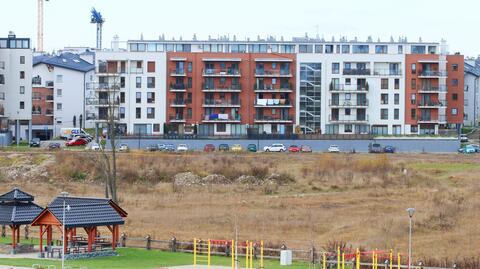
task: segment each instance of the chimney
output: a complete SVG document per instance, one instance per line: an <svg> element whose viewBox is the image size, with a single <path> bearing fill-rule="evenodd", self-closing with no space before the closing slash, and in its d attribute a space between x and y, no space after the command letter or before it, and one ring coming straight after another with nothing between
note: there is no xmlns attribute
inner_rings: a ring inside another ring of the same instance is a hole
<svg viewBox="0 0 480 269"><path fill-rule="evenodd" d="M112 46L112 50L115 51L119 51L119 37L120 36L116 35L113 37Z"/></svg>

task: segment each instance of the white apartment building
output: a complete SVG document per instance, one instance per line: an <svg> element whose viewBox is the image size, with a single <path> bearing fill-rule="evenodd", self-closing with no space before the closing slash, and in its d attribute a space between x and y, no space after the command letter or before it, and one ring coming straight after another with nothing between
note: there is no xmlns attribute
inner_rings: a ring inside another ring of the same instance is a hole
<svg viewBox="0 0 480 269"><path fill-rule="evenodd" d="M30 38L17 38L13 32L10 32L7 38L0 38L0 124L3 131L9 130L13 132L13 136L17 137L17 144L22 140L29 140L31 133L29 135L32 117L31 113L32 103L31 104L32 96L31 80L32 76L32 51L30 48Z"/></svg>
<svg viewBox="0 0 480 269"><path fill-rule="evenodd" d="M480 87L480 58L466 59L464 67L464 77L465 84L464 91L464 126L478 126L480 119L480 95L479 91Z"/></svg>
<svg viewBox="0 0 480 269"><path fill-rule="evenodd" d="M63 53L58 55L43 55L34 57L33 64L33 72L32 83L33 87L32 102L33 137L38 137L42 139L49 139L59 136L61 128L79 127L84 128L92 128L94 124L86 121L86 86L90 84L94 79L94 64L82 59L80 55L72 53Z"/></svg>
<svg viewBox="0 0 480 269"><path fill-rule="evenodd" d="M117 47L112 50L96 51L96 81L89 90L87 94L87 119L102 126L108 118L108 106L112 104L111 100L115 100L115 113L117 118L117 131L121 134L131 134L150 135L163 133L164 125L166 121L166 52L133 52L122 50Z"/></svg>

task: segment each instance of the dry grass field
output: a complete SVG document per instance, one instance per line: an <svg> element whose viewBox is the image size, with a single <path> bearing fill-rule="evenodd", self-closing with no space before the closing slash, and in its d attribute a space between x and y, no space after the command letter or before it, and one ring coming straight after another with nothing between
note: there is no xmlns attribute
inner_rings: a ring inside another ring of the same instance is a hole
<svg viewBox="0 0 480 269"><path fill-rule="evenodd" d="M478 156L421 154L370 155L362 154L238 154L194 154L184 155L153 153L128 153L119 156L119 186L120 204L130 213L124 231L130 236L138 237L150 234L153 238L166 239L175 236L180 240L189 240L193 238L232 239L236 222L240 240L262 239L272 246L285 243L288 247L305 249L314 244L319 250L330 241L343 241L355 247L386 249L392 248L403 253L407 252L408 218L405 208L416 207L413 246L416 259L462 260L480 255L480 160ZM64 189L74 195L103 196L102 174L93 154L60 152L53 154L32 154L24 153L0 155L1 179L0 192L18 186L35 195L42 206ZM201 178L213 174L223 176L210 184L178 186L173 183L174 175L189 171ZM243 183L237 180L241 176L255 177L258 183Z"/></svg>

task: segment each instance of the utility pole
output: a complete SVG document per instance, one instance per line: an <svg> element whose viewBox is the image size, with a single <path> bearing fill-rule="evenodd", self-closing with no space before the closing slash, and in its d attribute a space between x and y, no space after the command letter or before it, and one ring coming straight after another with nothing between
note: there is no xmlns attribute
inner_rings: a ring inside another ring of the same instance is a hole
<svg viewBox="0 0 480 269"><path fill-rule="evenodd" d="M409 217L409 241L408 258L408 269L411 269L412 251L412 220L415 210L415 208L408 208L407 210Z"/></svg>

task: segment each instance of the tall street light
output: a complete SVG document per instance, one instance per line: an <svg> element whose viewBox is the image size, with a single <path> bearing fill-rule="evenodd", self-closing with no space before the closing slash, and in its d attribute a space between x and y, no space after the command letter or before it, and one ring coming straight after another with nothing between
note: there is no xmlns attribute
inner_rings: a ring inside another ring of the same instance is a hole
<svg viewBox="0 0 480 269"><path fill-rule="evenodd" d="M408 212L409 218L409 242L408 259L408 269L412 268L411 267L412 253L412 220L415 210L415 208L408 208L406 211Z"/></svg>
<svg viewBox="0 0 480 269"><path fill-rule="evenodd" d="M62 247L63 245L62 252L62 269L64 269L65 257L65 248L66 238L65 219L66 211L68 211L70 210L70 206L68 204L66 207L66 199L69 195L69 193L67 192L61 192L61 196L63 197L63 210L62 231Z"/></svg>

